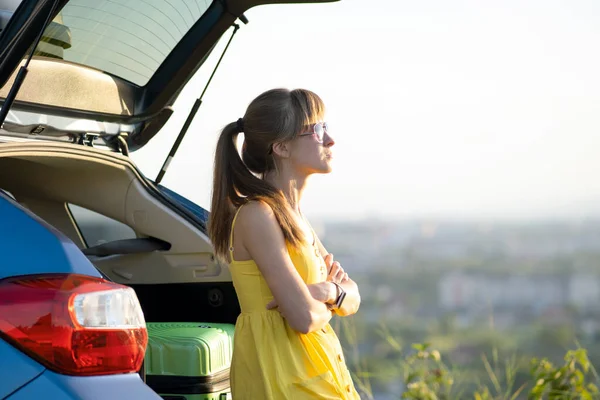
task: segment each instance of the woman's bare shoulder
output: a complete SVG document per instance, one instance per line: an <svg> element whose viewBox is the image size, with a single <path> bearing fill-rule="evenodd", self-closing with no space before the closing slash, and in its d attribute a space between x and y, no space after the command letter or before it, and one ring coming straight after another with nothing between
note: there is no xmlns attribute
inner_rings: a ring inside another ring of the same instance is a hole
<svg viewBox="0 0 600 400"><path fill-rule="evenodd" d="M286 245L283 233L274 213L269 205L260 201L252 201L245 204L239 212L238 217L240 227L236 222L236 236L244 251L247 252L247 256L255 261L263 274L267 274L272 270L281 269L281 265L289 262L290 266L293 268L286 249ZM242 253L240 255L246 257L246 254Z"/></svg>
<svg viewBox="0 0 600 400"><path fill-rule="evenodd" d="M267 231L273 233L281 231L275 215L271 207L266 203L261 201L253 200L243 205L239 212L236 225L240 225L241 231L256 234Z"/></svg>

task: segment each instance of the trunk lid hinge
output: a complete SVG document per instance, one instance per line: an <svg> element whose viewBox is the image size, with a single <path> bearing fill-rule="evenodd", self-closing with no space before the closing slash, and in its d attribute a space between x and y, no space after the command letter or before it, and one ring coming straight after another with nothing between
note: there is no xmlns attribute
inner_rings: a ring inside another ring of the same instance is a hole
<svg viewBox="0 0 600 400"><path fill-rule="evenodd" d="M127 143L127 139L128 135L127 133L120 133L117 138L118 144L118 148L124 156L128 157L129 155L129 148Z"/></svg>

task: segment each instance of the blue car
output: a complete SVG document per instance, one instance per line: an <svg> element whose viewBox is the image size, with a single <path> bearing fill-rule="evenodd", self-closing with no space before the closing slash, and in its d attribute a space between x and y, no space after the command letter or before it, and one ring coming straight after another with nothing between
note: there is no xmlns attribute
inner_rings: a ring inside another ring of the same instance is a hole
<svg viewBox="0 0 600 400"><path fill-rule="evenodd" d="M238 31L237 21L248 22L243 13L255 5L283 2L279 0L144 0L0 0L0 219L0 399L161 399L145 384L144 359L148 337L146 322L204 321L234 323L240 310L227 266L216 261L206 231L207 211L159 184L202 99L197 102L156 179L145 178L128 155L147 144L171 117L177 96L223 35ZM291 0L296 3L319 2L314 0Z"/></svg>

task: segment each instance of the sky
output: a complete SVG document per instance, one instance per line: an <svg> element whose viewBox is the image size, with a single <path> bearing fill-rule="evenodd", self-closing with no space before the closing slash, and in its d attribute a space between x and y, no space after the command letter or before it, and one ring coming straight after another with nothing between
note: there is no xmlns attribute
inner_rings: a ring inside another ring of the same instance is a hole
<svg viewBox="0 0 600 400"><path fill-rule="evenodd" d="M313 177L303 200L303 209L309 217L324 219L401 218L469 218L524 219L555 217L580 218L600 215L600 3L594 0L506 0L493 2L469 0L343 0L337 3L259 6L246 12L250 24L241 26L204 97L202 105L162 183L208 209L210 202L214 149L220 128L242 116L250 100L272 87L307 88L319 94L327 105L327 120L336 143L333 173ZM199 96L231 32L227 32L213 53L183 91L175 104L175 113L163 130L146 146L131 156L146 175L154 180L195 99Z"/></svg>

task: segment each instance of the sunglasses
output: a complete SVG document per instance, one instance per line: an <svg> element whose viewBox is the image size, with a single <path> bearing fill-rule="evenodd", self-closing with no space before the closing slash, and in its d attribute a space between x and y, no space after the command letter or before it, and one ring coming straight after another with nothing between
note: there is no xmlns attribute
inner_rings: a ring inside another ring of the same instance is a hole
<svg viewBox="0 0 600 400"><path fill-rule="evenodd" d="M317 139L320 143L323 143L324 139L324 135L328 133L328 127L326 122L320 122L312 125L312 131L308 131L300 134L297 136L300 136L315 135Z"/></svg>

